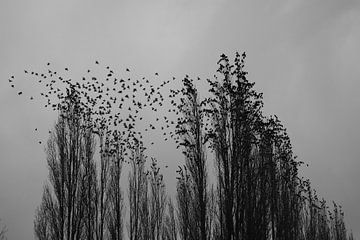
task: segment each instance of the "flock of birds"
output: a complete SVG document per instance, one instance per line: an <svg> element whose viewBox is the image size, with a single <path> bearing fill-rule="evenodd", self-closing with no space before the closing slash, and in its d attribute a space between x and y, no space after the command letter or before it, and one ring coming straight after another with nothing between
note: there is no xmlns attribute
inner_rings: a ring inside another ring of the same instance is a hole
<svg viewBox="0 0 360 240"><path fill-rule="evenodd" d="M89 128L102 139L105 135L105 147L100 145L100 153L113 154L116 148L121 144L125 156L131 157L128 151L137 146L145 150L143 138L144 133L150 135L150 145L153 145L157 135L161 134L164 141L173 140L178 148L182 146L191 148L194 144L191 138L191 124L186 123L193 120L191 104L192 98L197 98L197 90L188 74L182 81L182 87L175 90L171 88L171 84L177 81L175 77L170 80L160 81L158 72L154 74L155 82L145 77L132 80L129 67L125 69L125 77L120 77L108 66L104 66L95 60L95 70L89 70L76 80L64 76L70 72L67 66L61 73L51 69L51 64L47 63L45 72L40 72L24 70L25 74L37 81L42 91L38 94L45 100L45 108L49 108L60 113L63 118L70 113L73 101L77 102L73 110L85 121L84 127ZM216 137L210 115L217 110L208 106L216 99L209 97L200 102L200 118L204 143ZM34 101L37 96L28 94L24 91L15 87L15 77L11 76L8 80L11 88L17 89L17 95L22 96L26 95L30 101ZM214 74L215 81L207 80L210 86L209 92L218 95L217 86L217 78ZM235 84L228 82L229 91L234 91ZM123 158L123 161L130 164L132 160ZM213 152L212 141L210 141L210 151ZM102 77L98 77L100 71L104 71ZM186 150L182 152L187 156L188 152ZM168 92L166 94L166 88L169 84Z"/></svg>
<svg viewBox="0 0 360 240"><path fill-rule="evenodd" d="M61 111L65 107L62 103L67 99L76 95L79 101L78 112L91 115L91 126L94 133L105 132L111 141L122 138L121 144L131 146L135 143L139 143L143 144L143 133L146 132L150 134L159 133L162 135L164 141L168 141L171 137L179 147L180 141L179 137L175 132L176 126L181 119L181 114L179 110L178 96L182 91L170 89L168 94L165 95L165 87L176 80L175 76L170 80L164 81L160 81L158 72L154 74L155 78L155 83L144 77L140 79L133 80L129 77L123 78L117 77L114 71L108 66L104 67L97 61L95 61L96 68L95 71L89 69L80 80L75 81L62 75L66 75L51 69L51 63L46 63L47 69L44 73L26 70L23 72L40 84L43 91L38 95L45 99L45 107L57 111ZM36 95L27 95L24 91L16 88L15 76L11 76L8 80L11 87L17 90L17 93L20 97L26 95L30 101L34 101L37 97ZM98 71L104 71L105 77L97 77ZM68 73L70 68L65 68L63 73ZM153 121L149 120L146 114L152 116ZM129 76L130 69L126 68L127 75ZM154 141L149 142L153 145Z"/></svg>

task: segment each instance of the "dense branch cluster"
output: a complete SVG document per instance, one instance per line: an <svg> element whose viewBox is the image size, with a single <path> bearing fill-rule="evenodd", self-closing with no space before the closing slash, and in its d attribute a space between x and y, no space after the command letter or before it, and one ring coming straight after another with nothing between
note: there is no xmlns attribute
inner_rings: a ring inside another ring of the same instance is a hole
<svg viewBox="0 0 360 240"><path fill-rule="evenodd" d="M286 130L276 116L265 116L262 111L262 94L254 90L254 83L248 81L244 69L245 54L236 53L234 64L223 54L218 62L219 69L213 79L207 79L210 97L202 99L194 81L187 75L182 81L183 87L177 90L171 89L169 94L170 106L166 111L156 111L167 106L161 92L170 81L164 81L158 88L151 85L147 79L134 81L115 78L114 72L108 68L104 83L95 77L84 77L81 84L59 78L67 87L64 93L57 87L54 79L47 84L51 91L42 95L49 98L47 104L59 112L59 117L47 143L46 153L49 172L49 181L44 187L42 201L36 212L34 223L35 237L40 240L51 239L65 240L82 239L91 240L95 239L166 240L265 240L269 239L288 240L353 240L352 234L347 233L344 222L344 214L340 206L334 203L331 211L323 199L319 200L309 181L299 176L298 170L302 163L295 158ZM166 193L165 183L157 160L146 156L142 133L160 128L166 140L173 139L184 155L184 164L177 169L176 205ZM147 107L157 113L155 121L161 125L149 122L143 132L139 131L138 122L142 120L141 112ZM122 189L122 173L124 162L130 165L127 196ZM52 69L48 74L30 73L41 78L58 75ZM214 159L215 175L209 174L209 159ZM55 104L50 97L56 95L59 102ZM136 97L143 94L146 102ZM125 218L126 205L130 216ZM160 116L161 112L167 112L167 116Z"/></svg>

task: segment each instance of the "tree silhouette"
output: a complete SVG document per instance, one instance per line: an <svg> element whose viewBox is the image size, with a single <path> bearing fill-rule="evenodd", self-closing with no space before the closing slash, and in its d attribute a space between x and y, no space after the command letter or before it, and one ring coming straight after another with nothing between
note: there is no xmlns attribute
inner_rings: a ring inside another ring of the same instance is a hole
<svg viewBox="0 0 360 240"><path fill-rule="evenodd" d="M109 200L107 195L107 191L109 183L109 174L110 162L112 158L113 152L111 148L110 140L109 134L108 136L106 128L99 128L100 152L100 181L98 185L97 194L96 209L98 209L97 214L97 230L96 235L97 233L97 239L102 240L104 239L104 235L106 227L106 219L108 212L108 206Z"/></svg>
<svg viewBox="0 0 360 240"><path fill-rule="evenodd" d="M85 239L90 240L94 239L94 229L96 229L97 200L97 190L98 182L96 168L96 164L94 158L95 139L90 132L87 132L86 142L85 140L86 155L83 163L85 175L84 178L85 183L84 188L85 193L84 200L84 205L86 206L85 215L85 221L84 225L85 229Z"/></svg>
<svg viewBox="0 0 360 240"><path fill-rule="evenodd" d="M205 144L203 131L204 117L199 100L198 92L194 85L192 80L186 77L183 81L184 88L182 89L183 97L181 99L181 103L178 107L183 116L179 121L176 132L182 140L180 144L184 146L185 163L189 173L191 186L188 190L191 197L191 202L188 204L192 204L191 209L195 210L192 216L195 225L191 227L195 229L192 234L193 238L204 240L208 240L210 229L208 223L207 209L208 205L207 186L207 172L206 165ZM184 190L179 187L180 193Z"/></svg>
<svg viewBox="0 0 360 240"><path fill-rule="evenodd" d="M88 133L89 129L80 109L80 102L75 92L71 92L71 94L63 101L59 118L55 126L55 130L51 134L46 148L50 185L46 185L44 189L42 202L37 212L35 220L35 234L39 233L38 238L42 239L50 237L52 239L78 239L84 234L82 228L85 211L84 201L86 194L86 184L84 180L87 177L84 170L83 159L86 157L92 157L92 140ZM42 226L46 224L49 226Z"/></svg>
<svg viewBox="0 0 360 240"><path fill-rule="evenodd" d="M149 226L150 238L152 240L161 240L164 226L164 220L166 205L166 201L167 199L165 191L165 186L163 176L160 172L160 169L157 164L157 160L154 158L152 158L151 163L149 174L150 176L150 191L149 208L150 222Z"/></svg>
<svg viewBox="0 0 360 240"><path fill-rule="evenodd" d="M177 185L177 193L176 198L177 196L178 220L179 225L178 227L179 231L180 239L185 240L189 240L196 239L197 229L196 229L193 216L195 212L195 210L192 203L194 199L192 194L191 187L191 182L190 176L185 165L183 168L179 168L178 174L179 174Z"/></svg>
<svg viewBox="0 0 360 240"><path fill-rule="evenodd" d="M215 154L215 163L217 171L219 207L219 212L220 234L222 238L227 240L251 237L251 234L255 233L252 222L255 216L252 216L254 207L252 199L255 192L254 186L253 163L252 150L259 134L262 116L260 110L262 105L261 98L261 94L256 93L252 88L254 84L247 81L246 77L246 73L243 69L245 54L241 57L238 53L235 59L235 66L231 65L227 57L224 54L218 62L219 66L218 72L224 78L218 81L216 76L215 80L208 80L210 87L209 92L214 95L205 101L209 108L205 111L208 115L212 125L206 133L206 138L211 139L211 147Z"/></svg>
<svg viewBox="0 0 360 240"><path fill-rule="evenodd" d="M177 226L176 221L175 209L171 200L171 197L168 202L168 212L166 216L165 215L164 226L162 237L163 240L177 240L178 230Z"/></svg>
<svg viewBox="0 0 360 240"><path fill-rule="evenodd" d="M120 136L116 136L115 139L116 143L115 145L113 158L110 164L110 181L108 191L109 210L107 222L108 231L110 236L109 239L114 240L120 240L124 239L123 232L123 225L124 227L123 216L124 205L123 200L123 193L121 189L121 181L120 181L122 170L122 165L124 161L124 147L120 144L119 137Z"/></svg>
<svg viewBox="0 0 360 240"><path fill-rule="evenodd" d="M145 239L149 239L150 235L149 230L150 221L149 223L148 198L148 184L147 175L145 171L145 159L143 154L143 150L141 145L135 145L132 150L132 154L130 160L131 167L131 171L129 175L129 190L128 192L130 217L128 227L129 240Z"/></svg>
<svg viewBox="0 0 360 240"><path fill-rule="evenodd" d="M7 229L5 225L2 225L0 228L0 240L6 240L7 239L6 236ZM1 220L0 218L0 222L1 224Z"/></svg>
<svg viewBox="0 0 360 240"><path fill-rule="evenodd" d="M236 53L233 64L225 54L220 57L217 73L213 79L207 79L209 97L201 99L198 88L188 75L182 80L183 88L170 91L171 105L167 112L175 112L178 118L170 120L170 116L164 116L165 123L159 127L152 124L144 131L160 129L173 138L184 154L184 164L177 169L176 201L174 206L167 194L160 166L155 158L151 158L149 170L146 166L148 159L140 131L135 130L139 110L148 105L156 112L155 104L162 106L164 99L160 93L161 88L170 81L165 81L158 87L150 86L150 90L146 92L147 80L133 82L115 78L113 90L93 76L86 84L73 83L69 80L64 81L68 87L65 94L55 91L61 101L58 105L48 100L48 105L59 111L58 119L48 141L46 150L49 173L49 180L44 187L41 203L36 212L34 222L35 237L40 240L50 239L69 240L77 239L116 240L234 240L243 239L266 240L340 240L353 239L352 233L348 235L344 221L344 211L334 202L331 210L324 199L320 201L316 191L312 188L308 179L304 180L299 174L299 168L303 163L297 159L293 152L289 136L277 116L265 116L262 111L262 93L255 91L253 82L248 81L244 65L246 54ZM121 178L124 163L129 163L128 190L124 195ZM132 108L128 106L129 116L122 120L124 99L131 99L126 89L132 90ZM145 92L146 102L135 101L135 94L141 87ZM214 160L215 176L207 169L207 159L211 156ZM124 220L125 198L128 198L129 220ZM114 105L119 100L120 113L112 113ZM110 69L105 82L115 75ZM128 238L123 233L126 225ZM6 234L1 230L0 239ZM115 88L121 83L121 91ZM179 94L180 104L175 100ZM175 129L171 129L172 123L176 124ZM161 116L156 116L158 124ZM57 72L50 71L51 76Z"/></svg>

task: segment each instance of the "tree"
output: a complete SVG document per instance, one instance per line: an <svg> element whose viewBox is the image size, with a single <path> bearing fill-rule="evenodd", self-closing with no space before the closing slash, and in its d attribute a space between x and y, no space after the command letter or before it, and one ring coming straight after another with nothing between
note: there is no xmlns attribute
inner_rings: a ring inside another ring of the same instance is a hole
<svg viewBox="0 0 360 240"><path fill-rule="evenodd" d="M176 196L177 200L177 204L178 212L177 210L178 225L179 235L182 240L191 240L196 239L197 230L195 226L194 221L193 215L195 211L192 204L190 204L194 201L191 189L191 182L190 176L185 165L182 169L180 166L178 171L179 177L177 177L177 194Z"/></svg>
<svg viewBox="0 0 360 240"><path fill-rule="evenodd" d="M167 198L165 194L165 186L163 176L160 172L160 169L157 164L157 160L154 158L152 158L151 165L149 173L150 177L150 190L149 209L150 223L149 227L150 236L150 240L161 240L163 232L164 218L165 211L166 207L166 200Z"/></svg>
<svg viewBox="0 0 360 240"><path fill-rule="evenodd" d="M145 159L143 153L143 147L139 144L135 144L131 150L131 154L130 159L131 169L129 175L129 192L128 190L130 218L128 225L128 234L130 240L136 240L149 239L149 230L148 232L150 221L149 223L148 200L148 185L147 176L145 170Z"/></svg>
<svg viewBox="0 0 360 240"><path fill-rule="evenodd" d="M84 222L85 234L85 239L90 240L95 238L96 221L97 209L97 189L98 185L97 172L96 165L94 157L95 143L95 137L90 130L85 133L84 143L85 151L85 156L82 163L84 168L84 175L83 182L84 196L83 203L85 207ZM91 115L88 111L86 116L87 124L85 125L91 126Z"/></svg>
<svg viewBox="0 0 360 240"><path fill-rule="evenodd" d="M257 92L253 89L254 83L249 82L246 77L247 73L244 69L245 52L241 55L236 53L234 64L223 54L218 62L220 79L215 74L215 80L209 80L211 97L203 101L205 106L204 110L212 125L206 129L205 138L210 140L210 146L215 155L215 165L217 173L218 218L217 222L219 229L217 235L226 240L241 239L268 239L270 233L272 239L294 239L300 235L299 218L302 205L301 198L301 182L298 177L298 167L301 163L296 161L292 153L290 141L283 127L276 117L264 117L262 113L262 94Z"/></svg>
<svg viewBox="0 0 360 240"><path fill-rule="evenodd" d="M175 213L175 209L171 200L171 198L169 198L168 203L168 212L166 216L165 217L164 224L164 228L163 232L162 237L163 240L177 240L177 231L178 231L176 222Z"/></svg>
<svg viewBox="0 0 360 240"><path fill-rule="evenodd" d="M113 151L112 160L110 164L110 181L107 196L108 194L108 203L109 209L107 222L107 226L109 234L109 239L114 240L120 240L124 239L123 232L123 209L124 211L123 194L121 188L121 183L120 181L122 169L122 165L124 161L124 148L121 140L117 132L114 132L114 147Z"/></svg>
<svg viewBox="0 0 360 240"><path fill-rule="evenodd" d="M1 227L0 228L0 240L6 240L7 239L6 236L7 229L5 225L1 225L3 226L0 225ZM0 222L1 224L1 220L0 218Z"/></svg>
<svg viewBox="0 0 360 240"><path fill-rule="evenodd" d="M261 126L262 115L260 110L262 106L261 95L254 91L252 88L254 84L249 82L246 78L247 73L243 70L245 54L241 56L237 53L235 60L235 66L231 65L227 57L223 54L218 62L219 66L218 71L223 78L222 80L208 80L210 87L209 92L213 94L206 102L208 106L206 112L212 124L211 128L207 131L205 138L211 139L211 146L215 154L215 164L217 171L219 206L219 221L221 228L220 233L223 239L228 240L243 238L247 238L247 234L255 233L251 229L252 223L246 221L252 221L253 217L251 212L255 208L252 205L251 199L254 189L253 180L254 176L252 171L253 163L251 155L252 150Z"/></svg>
<svg viewBox="0 0 360 240"><path fill-rule="evenodd" d="M183 114L183 118L179 120L176 133L179 135L182 140L181 144L184 148L185 164L189 172L191 186L189 190L192 196L192 201L189 203L193 205L191 208L196 210L193 214L196 233L193 233L194 237L201 240L207 240L209 237L208 213L207 178L205 147L205 140L203 135L204 117L204 113L202 110L199 100L198 92L193 83L192 79L187 77L183 79L184 88L182 90L183 96L181 99L181 103L178 107L180 112Z"/></svg>
<svg viewBox="0 0 360 240"><path fill-rule="evenodd" d="M86 185L84 180L87 176L84 170L84 159L87 157L92 157L93 149L93 140L90 133L91 129L86 124L77 92L72 89L60 106L60 114L54 130L51 134L47 144L47 162L49 170L49 175L50 185L45 185L41 204L36 213L34 225L35 234L38 239L80 239L84 234L83 226L86 209L84 203L86 192Z"/></svg>
<svg viewBox="0 0 360 240"><path fill-rule="evenodd" d="M113 152L112 151L111 136L109 136L107 126L102 124L98 129L98 133L100 145L100 173L98 187L96 193L97 195L96 200L96 218L97 224L96 239L103 240L106 228L106 220L108 213L108 204L109 204L108 200L107 191L109 183L109 167Z"/></svg>

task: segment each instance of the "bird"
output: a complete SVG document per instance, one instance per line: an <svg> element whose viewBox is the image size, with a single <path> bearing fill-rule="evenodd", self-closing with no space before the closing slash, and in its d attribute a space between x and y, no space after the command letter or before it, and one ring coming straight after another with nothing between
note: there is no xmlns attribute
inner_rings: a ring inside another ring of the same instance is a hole
<svg viewBox="0 0 360 240"><path fill-rule="evenodd" d="M18 95L21 95L22 94L21 90L19 93L18 91Z"/></svg>
<svg viewBox="0 0 360 240"><path fill-rule="evenodd" d="M128 73L130 71L127 67L126 70Z"/></svg>

